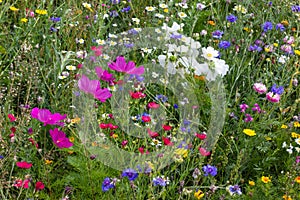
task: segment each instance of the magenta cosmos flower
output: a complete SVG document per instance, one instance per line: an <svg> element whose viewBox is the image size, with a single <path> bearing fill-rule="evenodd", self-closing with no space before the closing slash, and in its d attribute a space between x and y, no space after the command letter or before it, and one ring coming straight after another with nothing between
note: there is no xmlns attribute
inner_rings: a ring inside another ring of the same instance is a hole
<svg viewBox="0 0 300 200"><path fill-rule="evenodd" d="M17 162L16 165L20 168L27 169L31 168L32 164L33 163L29 163L25 161L21 161L23 162Z"/></svg>
<svg viewBox="0 0 300 200"><path fill-rule="evenodd" d="M274 103L278 103L280 100L280 95L276 93L270 92L269 91L266 95L267 100Z"/></svg>
<svg viewBox="0 0 300 200"><path fill-rule="evenodd" d="M44 126L48 125L46 124L52 125L56 125L63 126L64 124L65 123L59 121L66 119L66 114L64 115L59 114L61 113L56 113L52 114L48 109L40 109L36 107L32 109L31 114L32 118L38 119L40 121L44 123Z"/></svg>
<svg viewBox="0 0 300 200"><path fill-rule="evenodd" d="M59 148L68 148L72 146L74 145L72 144L74 143L70 142L69 138L66 137L66 135L63 131L59 131L56 127L54 130L49 130L50 134L51 137L55 145Z"/></svg>
<svg viewBox="0 0 300 200"><path fill-rule="evenodd" d="M121 56L119 56L116 58L116 62L114 62L108 63L109 68L116 71L121 72L128 73L126 74L131 74L140 75L144 73L144 68L143 66L136 68L134 62L130 61L127 64L125 58Z"/></svg>

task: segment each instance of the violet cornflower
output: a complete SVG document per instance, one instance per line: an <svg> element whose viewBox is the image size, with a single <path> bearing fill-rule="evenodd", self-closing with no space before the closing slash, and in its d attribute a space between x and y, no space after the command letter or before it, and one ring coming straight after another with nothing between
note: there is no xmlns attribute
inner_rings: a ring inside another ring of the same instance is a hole
<svg viewBox="0 0 300 200"><path fill-rule="evenodd" d="M159 186L157 185L165 187L168 183L169 185L169 181L168 178L164 178L164 176L159 177L159 176L155 178L153 178L153 185L155 186Z"/></svg>
<svg viewBox="0 0 300 200"><path fill-rule="evenodd" d="M122 177L126 177L130 180L128 181L133 181L138 177L138 173L133 169L129 168L125 170L122 172Z"/></svg>
<svg viewBox="0 0 300 200"><path fill-rule="evenodd" d="M102 187L102 191L105 192L112 188L116 187L115 186L112 180L110 179L112 178L107 177L103 180Z"/></svg>
<svg viewBox="0 0 300 200"><path fill-rule="evenodd" d="M275 30L280 30L282 33L285 29L285 28L283 24L279 23L278 23L275 28L277 29Z"/></svg>
<svg viewBox="0 0 300 200"><path fill-rule="evenodd" d="M237 17L235 15L231 14L232 15L228 15L226 18L226 20L232 23L236 21L237 19Z"/></svg>
<svg viewBox="0 0 300 200"><path fill-rule="evenodd" d="M217 38L218 39L222 38L222 35L225 33L223 31L217 30L213 32L212 33L213 38Z"/></svg>
<svg viewBox="0 0 300 200"><path fill-rule="evenodd" d="M273 29L273 27L272 22L267 21L267 23L266 21L263 25L262 23L262 28L264 32L266 32Z"/></svg>
<svg viewBox="0 0 300 200"><path fill-rule="evenodd" d="M284 91L284 90L283 86L276 87L278 86L275 84L271 87L271 92L275 93L279 95L281 95Z"/></svg>
<svg viewBox="0 0 300 200"><path fill-rule="evenodd" d="M224 49L226 49L230 47L231 45L232 44L228 41L220 41L219 46L219 48Z"/></svg>
<svg viewBox="0 0 300 200"><path fill-rule="evenodd" d="M234 194L241 195L242 194L241 189L238 185L233 185L235 186L230 185L228 188L228 190L231 196L232 195L236 195Z"/></svg>

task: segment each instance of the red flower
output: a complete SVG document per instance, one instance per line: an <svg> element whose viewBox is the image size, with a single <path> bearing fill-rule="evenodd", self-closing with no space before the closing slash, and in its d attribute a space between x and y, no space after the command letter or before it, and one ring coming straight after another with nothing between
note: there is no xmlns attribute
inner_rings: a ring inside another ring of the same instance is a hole
<svg viewBox="0 0 300 200"><path fill-rule="evenodd" d="M141 147L138 149L141 154L144 154L144 149L145 148Z"/></svg>
<svg viewBox="0 0 300 200"><path fill-rule="evenodd" d="M10 122L12 122L16 121L16 119L13 114L8 114L8 118L10 119Z"/></svg>
<svg viewBox="0 0 300 200"><path fill-rule="evenodd" d="M151 117L149 116L142 116L142 121L145 122L150 122L151 121Z"/></svg>
<svg viewBox="0 0 300 200"><path fill-rule="evenodd" d="M104 129L108 128L108 124L102 123L98 126L102 129Z"/></svg>
<svg viewBox="0 0 300 200"><path fill-rule="evenodd" d="M148 108L156 109L160 107L160 105L154 102L150 102L149 104L148 102Z"/></svg>
<svg viewBox="0 0 300 200"><path fill-rule="evenodd" d="M25 161L21 161L23 162L17 162L16 165L20 168L28 169L31 168L32 164L33 163L29 163Z"/></svg>
<svg viewBox="0 0 300 200"><path fill-rule="evenodd" d="M211 153L205 149L201 147L200 146L199 151L202 156L209 156Z"/></svg>
<svg viewBox="0 0 300 200"><path fill-rule="evenodd" d="M169 146L173 146L173 144L170 140L170 139L166 137L162 137L162 139L164 143L164 145Z"/></svg>
<svg viewBox="0 0 300 200"><path fill-rule="evenodd" d="M111 124L107 124L111 131L112 130L117 129L119 127L116 125L114 125L110 123Z"/></svg>
<svg viewBox="0 0 300 200"><path fill-rule="evenodd" d="M172 127L168 125L163 125L162 128L166 131L168 131L172 129Z"/></svg>
<svg viewBox="0 0 300 200"><path fill-rule="evenodd" d="M145 98L146 96L147 95L141 92L130 92L131 97L134 99Z"/></svg>
<svg viewBox="0 0 300 200"><path fill-rule="evenodd" d="M160 135L156 132L152 132L149 128L147 130L149 135L151 138L155 138L156 137Z"/></svg>
<svg viewBox="0 0 300 200"><path fill-rule="evenodd" d="M43 183L44 182L39 181L37 182L36 182L35 186L35 190L43 190L45 187Z"/></svg>
<svg viewBox="0 0 300 200"><path fill-rule="evenodd" d="M100 56L102 53L102 48L104 47L100 46L96 47L97 46L92 46L91 49L93 52L94 50L95 56Z"/></svg>
<svg viewBox="0 0 300 200"><path fill-rule="evenodd" d="M17 128L13 127L9 129L13 132L11 133L14 133L16 132L16 129Z"/></svg>
<svg viewBox="0 0 300 200"><path fill-rule="evenodd" d="M201 134L197 133L195 133L195 136L199 138L200 140L204 140L206 138L206 134L202 133Z"/></svg>
<svg viewBox="0 0 300 200"><path fill-rule="evenodd" d="M30 180L26 179L23 181L20 179L18 180L17 181L16 179L15 184L12 185L18 188L21 188L22 187L27 189L29 186L29 184Z"/></svg>

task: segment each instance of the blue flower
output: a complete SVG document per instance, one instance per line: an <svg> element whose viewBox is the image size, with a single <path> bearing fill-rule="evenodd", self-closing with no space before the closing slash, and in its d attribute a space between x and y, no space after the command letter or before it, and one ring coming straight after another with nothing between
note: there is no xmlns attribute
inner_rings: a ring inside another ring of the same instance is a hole
<svg viewBox="0 0 300 200"><path fill-rule="evenodd" d="M218 39L222 38L222 35L225 33L223 31L217 30L212 33L213 38L217 38Z"/></svg>
<svg viewBox="0 0 300 200"><path fill-rule="evenodd" d="M207 175L216 176L217 174L217 168L208 164L209 165L203 166L202 170L205 172L204 176L209 176Z"/></svg>
<svg viewBox="0 0 300 200"><path fill-rule="evenodd" d="M110 12L110 16L112 17L116 17L119 16L118 12L115 10L114 10Z"/></svg>
<svg viewBox="0 0 300 200"><path fill-rule="evenodd" d="M271 92L275 93L276 94L281 95L284 91L284 90L283 86L281 86L277 88L277 86L275 83L271 88Z"/></svg>
<svg viewBox="0 0 300 200"><path fill-rule="evenodd" d="M106 177L103 182L102 185L102 191L105 192L112 188L116 187L115 186L112 180L110 179L112 178Z"/></svg>
<svg viewBox="0 0 300 200"><path fill-rule="evenodd" d="M235 186L230 185L228 188L228 190L231 196L232 195L236 194L241 195L242 194L241 189L238 185L233 185Z"/></svg>
<svg viewBox="0 0 300 200"><path fill-rule="evenodd" d="M157 185L165 187L168 183L168 179L165 179L162 175L162 177L157 176L159 177L153 178L153 185L155 186L159 186Z"/></svg>
<svg viewBox="0 0 300 200"><path fill-rule="evenodd" d="M129 181L133 181L138 177L138 173L133 169L129 169L131 168L124 170L122 174L122 177L128 177Z"/></svg>
<svg viewBox="0 0 300 200"><path fill-rule="evenodd" d="M266 32L273 29L273 27L272 22L266 21L268 22L265 22L262 26L263 31Z"/></svg>
<svg viewBox="0 0 300 200"><path fill-rule="evenodd" d="M235 15L231 14L230 16L229 14L226 18L226 20L232 23L236 21L238 19Z"/></svg>
<svg viewBox="0 0 300 200"><path fill-rule="evenodd" d="M0 154L0 159L3 159L5 157L1 155Z"/></svg>
<svg viewBox="0 0 300 200"><path fill-rule="evenodd" d="M128 7L124 7L121 11L121 12L125 12L128 13L131 9L131 7L129 5Z"/></svg>
<svg viewBox="0 0 300 200"><path fill-rule="evenodd" d="M285 28L283 24L279 23L276 25L276 30L278 30L279 29L282 33L285 29Z"/></svg>
<svg viewBox="0 0 300 200"><path fill-rule="evenodd" d="M182 37L182 35L180 34L177 35L177 34L172 33L170 37L170 38L175 39L181 39Z"/></svg>
<svg viewBox="0 0 300 200"><path fill-rule="evenodd" d="M134 29L130 29L128 32L128 34L130 34L134 35L139 34L137 33L139 32Z"/></svg>
<svg viewBox="0 0 300 200"><path fill-rule="evenodd" d="M62 19L59 17L51 17L50 20L54 22L58 22Z"/></svg>
<svg viewBox="0 0 300 200"><path fill-rule="evenodd" d="M228 41L220 41L219 46L219 48L224 49L226 49L230 47L231 45L232 44Z"/></svg>
<svg viewBox="0 0 300 200"><path fill-rule="evenodd" d="M300 12L300 5L295 5L291 6L292 13L293 12Z"/></svg>
<svg viewBox="0 0 300 200"><path fill-rule="evenodd" d="M159 94L160 95L156 95L155 99L158 101L161 100L164 104L167 100L168 102L168 97L164 96L166 95Z"/></svg>

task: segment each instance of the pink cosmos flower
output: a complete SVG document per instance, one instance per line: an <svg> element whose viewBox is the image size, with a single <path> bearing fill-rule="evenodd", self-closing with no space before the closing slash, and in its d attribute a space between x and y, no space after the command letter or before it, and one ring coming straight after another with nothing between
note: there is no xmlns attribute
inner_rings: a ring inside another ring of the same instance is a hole
<svg viewBox="0 0 300 200"><path fill-rule="evenodd" d="M123 56L119 56L116 58L116 62L114 62L108 63L109 68L116 71L121 72L128 73L126 74L131 74L140 75L144 73L144 67L142 66L138 68L135 67L135 63L131 61L130 60L127 64L125 58Z"/></svg>
<svg viewBox="0 0 300 200"><path fill-rule="evenodd" d="M102 53L102 48L104 47L100 46L96 47L97 46L92 46L91 49L93 52L94 50L95 56L100 56Z"/></svg>
<svg viewBox="0 0 300 200"><path fill-rule="evenodd" d="M68 148L72 146L74 145L72 144L74 143L70 142L69 138L66 137L66 135L63 131L59 131L56 127L54 130L49 130L50 134L51 137L55 145L59 148Z"/></svg>
<svg viewBox="0 0 300 200"><path fill-rule="evenodd" d="M256 83L253 85L253 89L260 94L262 94L266 92L267 90L266 86L262 83Z"/></svg>
<svg viewBox="0 0 300 200"><path fill-rule="evenodd" d="M12 185L18 188L22 188L20 187L25 188L27 189L29 186L30 179L29 181L29 179L25 179L23 182L22 179L19 179L14 182L16 183Z"/></svg>
<svg viewBox="0 0 300 200"><path fill-rule="evenodd" d="M63 126L64 124L65 123L59 121L66 119L66 114L64 115L59 114L61 113L56 113L52 114L48 109L40 109L36 107L32 109L31 114L32 118L38 119L40 121L44 123L44 126L48 125L46 124L52 125L56 125Z"/></svg>
<svg viewBox="0 0 300 200"><path fill-rule="evenodd" d="M267 100L274 103L278 103L280 100L280 95L272 92L268 92L266 95Z"/></svg>
<svg viewBox="0 0 300 200"><path fill-rule="evenodd" d="M209 156L211 153L205 149L201 147L200 146L199 151L202 156Z"/></svg>
<svg viewBox="0 0 300 200"><path fill-rule="evenodd" d="M45 184L44 186L43 182L39 181L37 182L36 182L35 186L35 190L39 191L37 190L43 190L45 188Z"/></svg>
<svg viewBox="0 0 300 200"><path fill-rule="evenodd" d="M149 128L147 130L149 135L151 138L155 138L156 137L160 135L156 132L152 132Z"/></svg>
<svg viewBox="0 0 300 200"><path fill-rule="evenodd" d="M33 163L29 163L25 161L21 161L23 162L17 162L16 165L20 168L27 169L31 168L32 164Z"/></svg>
<svg viewBox="0 0 300 200"><path fill-rule="evenodd" d="M113 74L111 74L106 70L104 70L100 67L95 67L95 70L98 77L102 80L109 82L113 82L115 79L113 76Z"/></svg>
<svg viewBox="0 0 300 200"><path fill-rule="evenodd" d="M8 114L8 118L10 119L10 122L12 122L16 121L16 119L13 114Z"/></svg>
<svg viewBox="0 0 300 200"><path fill-rule="evenodd" d="M154 102L149 102L147 106L149 107L147 108L156 109L160 107L160 105Z"/></svg>

